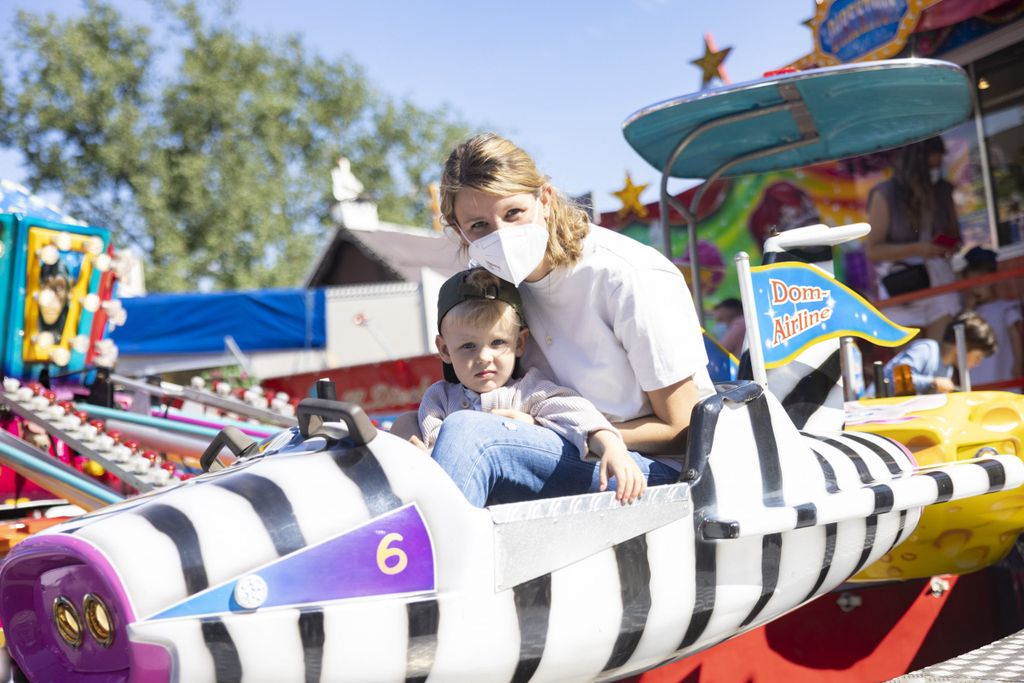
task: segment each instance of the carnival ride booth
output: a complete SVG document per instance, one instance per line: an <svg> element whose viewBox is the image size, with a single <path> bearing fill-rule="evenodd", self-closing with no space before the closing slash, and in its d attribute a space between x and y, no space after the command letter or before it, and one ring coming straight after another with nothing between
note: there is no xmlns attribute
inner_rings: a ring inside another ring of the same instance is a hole
<svg viewBox="0 0 1024 683"><path fill-rule="evenodd" d="M0 269L1 318L4 324L3 345L3 371L6 376L27 378L81 372L89 365L111 366L116 358L116 347L106 340L107 329L123 323L123 309L113 297L118 263L111 244L109 231L103 228L64 224L16 214L2 214L0 218L4 255Z"/></svg>
<svg viewBox="0 0 1024 683"><path fill-rule="evenodd" d="M129 265L113 248L109 229L82 225L15 184L0 180L0 269L0 363L4 376L0 400L0 415L4 428L0 436L0 515L11 523L0 524L0 553L43 523L18 517L28 514L71 514L119 501L126 495L142 493L200 472L199 457L226 422L221 420L198 423L164 413L157 417L150 414L150 397L157 394L162 402L189 400L212 402L242 418L262 419L273 428L249 422L242 427L260 438L295 424L294 418L195 390L195 397L170 384L155 386L112 373L119 352L109 333L126 322L125 307L115 298L119 279ZM115 384L119 401L115 409ZM135 412L118 409L131 406Z"/></svg>
<svg viewBox="0 0 1024 683"><path fill-rule="evenodd" d="M47 406L58 397L50 388L51 381L82 384L96 368L109 368L116 359L117 349L108 339L109 330L125 322L123 308L114 297L121 260L113 249L108 229L84 225L32 194L23 186L4 180L0 182L0 370L5 378L18 378L36 383L28 390L33 396L47 391ZM4 430L0 444L0 461L4 466L0 472L1 515L17 514L17 510L64 502L60 496L42 486L17 465L25 440L34 444L36 453L56 448L44 430L5 411L3 415ZM6 379L4 392L18 388ZM52 453L61 458L70 463L71 455Z"/></svg>
<svg viewBox="0 0 1024 683"><path fill-rule="evenodd" d="M845 582L915 533L924 506L1017 488L1024 480L1024 462L1015 456L979 449L966 458L922 469L904 445L873 433L856 434L825 428L832 411L811 419L833 394L836 377L803 398L801 410L765 376L755 380L725 383L695 407L680 482L649 489L640 502L622 507L611 492L473 508L437 464L410 443L375 429L359 406L323 398L302 401L297 425L259 443L231 428L223 430L200 459L206 474L68 521L19 543L0 569L0 608L10 652L32 680L250 680L614 680L685 656L770 621ZM825 101L829 111L844 114L855 106L831 101L845 94L859 103L906 95L907 104L933 105L963 91L962 74L940 63L913 63L785 76L722 91L719 105L728 112L735 92L757 94L753 108L780 114L807 150L851 155L893 128L871 120L845 122L862 146L844 147L837 138L809 132L823 125L807 102ZM664 105L651 110L663 137L679 115ZM842 88L802 92L801 86L833 78ZM829 288L835 281L815 267L794 263ZM932 132L910 124L892 144ZM777 245L780 253L802 245L793 237ZM818 333L804 353L832 340ZM747 127L760 135L764 121ZM754 118L733 112L735 122Z"/></svg>

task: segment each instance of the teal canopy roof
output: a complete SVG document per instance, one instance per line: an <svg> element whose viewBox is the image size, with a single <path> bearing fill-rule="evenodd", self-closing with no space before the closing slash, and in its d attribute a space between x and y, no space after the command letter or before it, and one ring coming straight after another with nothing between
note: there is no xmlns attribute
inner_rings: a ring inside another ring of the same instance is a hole
<svg viewBox="0 0 1024 683"><path fill-rule="evenodd" d="M749 82L712 89L660 102L637 111L626 119L622 127L627 142L649 163L661 172L678 143L697 127L720 118L795 101L798 105L791 111L780 111L715 127L697 137L672 165L671 177L707 178L724 164L744 154L797 141L815 131L820 138L804 146L740 163L723 174L729 176L786 169L883 150L932 136L965 120L971 111L970 83L963 69L949 62L923 59L900 59L831 67L777 75Z"/></svg>

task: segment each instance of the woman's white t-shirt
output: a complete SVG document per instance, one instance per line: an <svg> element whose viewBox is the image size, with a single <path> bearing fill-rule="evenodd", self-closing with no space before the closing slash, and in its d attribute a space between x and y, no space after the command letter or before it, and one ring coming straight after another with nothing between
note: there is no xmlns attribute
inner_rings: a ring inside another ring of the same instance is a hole
<svg viewBox="0 0 1024 683"><path fill-rule="evenodd" d="M693 376L701 396L715 393L707 368L708 360L691 295L678 268L656 250L630 238L593 224L584 244L582 259L574 266L557 268L541 281L519 285L531 336L523 363L537 367L549 377L588 398L611 422L621 422L654 414L645 392L657 390Z"/></svg>

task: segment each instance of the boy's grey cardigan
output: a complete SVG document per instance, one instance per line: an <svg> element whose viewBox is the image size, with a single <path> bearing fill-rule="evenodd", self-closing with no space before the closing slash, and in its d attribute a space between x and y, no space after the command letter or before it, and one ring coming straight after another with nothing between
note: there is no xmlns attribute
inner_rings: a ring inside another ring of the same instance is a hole
<svg viewBox="0 0 1024 683"><path fill-rule="evenodd" d="M418 414L421 433L426 446L433 446L445 416L460 410L478 410L486 412L496 409L517 410L531 415L538 425L551 429L578 448L581 459L588 455L587 441L590 434L601 429L619 433L591 402L567 387L560 386L544 378L535 368L530 368L522 378L512 380L504 386L482 394L468 390L461 384L439 381L429 387L421 402Z"/></svg>

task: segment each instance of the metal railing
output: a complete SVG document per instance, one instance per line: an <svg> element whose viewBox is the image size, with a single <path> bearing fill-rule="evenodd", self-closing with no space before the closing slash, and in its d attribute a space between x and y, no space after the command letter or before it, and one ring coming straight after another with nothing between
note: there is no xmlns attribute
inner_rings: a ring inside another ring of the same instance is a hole
<svg viewBox="0 0 1024 683"><path fill-rule="evenodd" d="M1024 286L1024 268L1014 268L968 278L959 279L951 283L894 296L887 299L873 301L876 307L881 310L891 307L906 304L949 293L958 292L979 286L1017 280ZM1018 377L1002 381L978 385L972 387L974 391L985 390L999 390L1024 387L1024 377Z"/></svg>
<svg viewBox="0 0 1024 683"><path fill-rule="evenodd" d="M955 292L981 285L992 284L1017 278L1024 278L1024 268L1016 268L994 273L958 280L949 284L932 287L891 297L887 299L873 301L874 305L880 309L901 305L948 293Z"/></svg>

